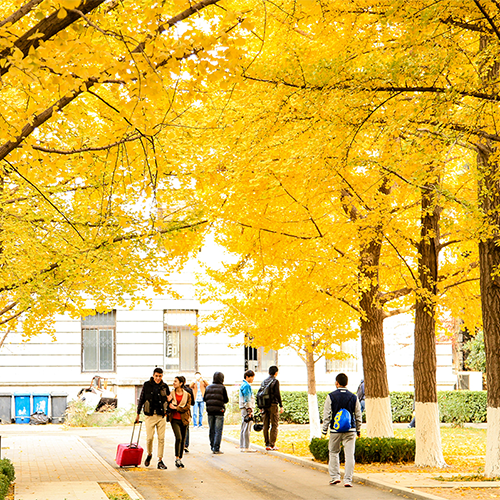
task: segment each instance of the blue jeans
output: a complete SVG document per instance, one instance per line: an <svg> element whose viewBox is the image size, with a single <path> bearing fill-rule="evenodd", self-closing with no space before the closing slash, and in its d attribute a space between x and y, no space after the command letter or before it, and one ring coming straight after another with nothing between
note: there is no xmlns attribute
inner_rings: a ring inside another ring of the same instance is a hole
<svg viewBox="0 0 500 500"><path fill-rule="evenodd" d="M202 427L203 414L205 403L204 401L196 401L193 406L193 423L194 427Z"/></svg>
<svg viewBox="0 0 500 500"><path fill-rule="evenodd" d="M212 452L216 452L220 451L220 447L222 436L224 417L223 415L208 415L209 435L211 448Z"/></svg>

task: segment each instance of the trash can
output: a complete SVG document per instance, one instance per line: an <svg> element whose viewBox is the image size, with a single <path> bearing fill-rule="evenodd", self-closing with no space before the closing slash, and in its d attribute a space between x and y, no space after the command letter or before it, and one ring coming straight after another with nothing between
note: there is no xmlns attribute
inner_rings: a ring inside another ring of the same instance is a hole
<svg viewBox="0 0 500 500"><path fill-rule="evenodd" d="M10 424L12 421L12 394L8 393L0 393L0 424Z"/></svg>
<svg viewBox="0 0 500 500"><path fill-rule="evenodd" d="M65 419L65 413L67 406L67 398L68 394L64 393L51 393L51 419L52 423L63 423Z"/></svg>
<svg viewBox="0 0 500 500"><path fill-rule="evenodd" d="M15 406L15 422L18 424L29 424L32 411L31 402L31 394L27 393L20 393L14 394Z"/></svg>
<svg viewBox="0 0 500 500"><path fill-rule="evenodd" d="M48 415L49 409L49 399L50 395L47 393L33 393L33 408L32 413L38 412L42 412L46 415Z"/></svg>

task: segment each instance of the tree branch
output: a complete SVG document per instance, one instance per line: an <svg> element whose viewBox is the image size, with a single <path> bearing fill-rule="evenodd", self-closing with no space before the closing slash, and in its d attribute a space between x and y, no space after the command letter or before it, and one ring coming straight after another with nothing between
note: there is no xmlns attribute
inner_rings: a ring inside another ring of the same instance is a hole
<svg viewBox="0 0 500 500"><path fill-rule="evenodd" d="M386 303L404 296L412 292L414 290L413 289L409 287L405 287L398 290L393 291L384 293L379 293L378 300L381 305L387 304Z"/></svg>
<svg viewBox="0 0 500 500"><path fill-rule="evenodd" d="M0 22L0 28L9 23L12 25L21 19L27 14L34 8L45 0L31 0L22 6L15 12Z"/></svg>
<svg viewBox="0 0 500 500"><path fill-rule="evenodd" d="M304 236L296 235L289 233L282 232L264 228L255 227L251 225L236 221L236 223L243 227L260 231L267 232L272 234L276 234L297 239L306 240L312 240L317 239L323 237L318 235L314 236Z"/></svg>
<svg viewBox="0 0 500 500"><path fill-rule="evenodd" d="M416 308L416 304L414 304L410 306L405 306L400 308L394 309L390 311L384 311L383 313L383 317L384 319L409 312L415 309Z"/></svg>
<svg viewBox="0 0 500 500"><path fill-rule="evenodd" d="M28 54L30 49L39 47L41 41L48 41L60 32L64 30L80 18L79 14L71 11L67 11L67 15L61 19L58 16L58 10L47 17L43 19L36 25L21 36L14 42L13 46L5 49L0 52L0 59L6 59L5 66L0 68L0 77L8 72L11 66L8 59L13 53L17 49L21 51L25 58ZM77 9L84 14L90 13L106 0L83 0Z"/></svg>
<svg viewBox="0 0 500 500"><path fill-rule="evenodd" d="M78 154L86 152L92 152L99 151L108 150L114 147L128 142L132 142L136 140L140 139L141 135L133 135L119 141L100 147L91 147L69 150L63 150L47 148L41 147L43 146L31 145L32 149L52 154L69 155Z"/></svg>
<svg viewBox="0 0 500 500"><path fill-rule="evenodd" d="M500 41L500 32L495 24L493 20L489 15L488 13L483 7L480 3L479 0L473 0L476 5L481 12L492 28L492 29L499 41Z"/></svg>

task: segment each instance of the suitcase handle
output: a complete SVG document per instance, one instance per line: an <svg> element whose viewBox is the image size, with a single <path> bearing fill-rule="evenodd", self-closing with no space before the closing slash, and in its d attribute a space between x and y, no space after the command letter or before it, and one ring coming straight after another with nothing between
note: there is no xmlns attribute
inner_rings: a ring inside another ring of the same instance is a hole
<svg viewBox="0 0 500 500"><path fill-rule="evenodd" d="M140 432L141 434L142 425L142 421L139 421L138 423L140 424L137 438L137 442L136 444L132 444L135 431L135 429L137 422L135 422L134 421L133 427L132 434L129 446L131 448L136 448L139 446Z"/></svg>

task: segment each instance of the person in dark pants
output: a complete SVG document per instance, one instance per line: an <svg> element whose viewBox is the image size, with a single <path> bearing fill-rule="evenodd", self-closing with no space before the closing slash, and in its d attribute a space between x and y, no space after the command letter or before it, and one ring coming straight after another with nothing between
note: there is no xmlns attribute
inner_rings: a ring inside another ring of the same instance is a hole
<svg viewBox="0 0 500 500"><path fill-rule="evenodd" d="M215 372L213 378L213 383L208 386L205 391L204 398L206 405L206 409L208 417L209 430L209 434L211 449L213 454L220 454L224 453L220 449L224 420L225 404L229 402L227 391L223 383L224 379L223 373L219 372Z"/></svg>
<svg viewBox="0 0 500 500"><path fill-rule="evenodd" d="M172 394L173 397L170 403L169 422L170 420L175 437L175 465L179 468L184 468L184 465L181 460L182 460L185 443L186 431L190 422L190 416L191 396L183 387L185 382L185 378L181 376L176 376L173 383L174 390Z"/></svg>
<svg viewBox="0 0 500 500"><path fill-rule="evenodd" d="M266 385L271 383L270 388L271 404L269 408L265 408L262 410L263 418L263 433L267 452L268 451L277 451L276 442L278 434L279 414L284 411L280 392L279 380L277 380L278 368L277 366L271 366L269 369L269 377L262 383Z"/></svg>
<svg viewBox="0 0 500 500"><path fill-rule="evenodd" d="M357 392L358 401L360 402L361 412L365 412L365 388L364 379L362 379L358 387Z"/></svg>
<svg viewBox="0 0 500 500"><path fill-rule="evenodd" d="M186 379L183 375L178 378L182 379L183 385L184 390L190 394L192 403L191 408L194 408L194 400L195 402L193 391L189 385L186 385ZM189 425L186 431L186 436L185 440L184 451L185 453L189 453L189 445L190 431L190 427Z"/></svg>

